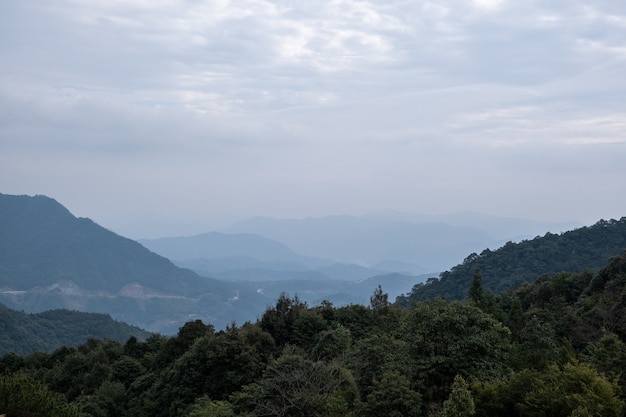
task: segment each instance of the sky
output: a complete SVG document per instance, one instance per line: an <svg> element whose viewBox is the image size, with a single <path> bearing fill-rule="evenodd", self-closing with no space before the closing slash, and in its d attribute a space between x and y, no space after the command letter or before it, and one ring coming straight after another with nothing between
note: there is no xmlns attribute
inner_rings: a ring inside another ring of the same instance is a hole
<svg viewBox="0 0 626 417"><path fill-rule="evenodd" d="M77 216L88 217L118 233L135 238L198 233L251 216L297 218L338 214L359 214L389 210L432 214L468 211L545 221L576 221L589 225L598 220L626 216L626 1L536 0L358 1L176 0L0 0L0 192L7 194L43 194L55 198Z"/></svg>

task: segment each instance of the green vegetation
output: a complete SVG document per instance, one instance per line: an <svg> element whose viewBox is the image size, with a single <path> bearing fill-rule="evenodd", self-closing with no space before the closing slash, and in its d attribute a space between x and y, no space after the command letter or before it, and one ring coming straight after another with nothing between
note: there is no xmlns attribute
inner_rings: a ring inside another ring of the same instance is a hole
<svg viewBox="0 0 626 417"><path fill-rule="evenodd" d="M450 270L440 274L439 278L429 278L427 282L415 285L410 293L397 299L398 304L408 307L412 302L439 297L443 297L448 300L461 300L466 298L476 270L480 271L482 281L481 285L486 289L498 293L512 289L524 283L532 282L542 275L563 272L579 273L587 270L593 272L599 271L610 257L620 253L626 246L626 216L618 220L602 220L591 226L577 229L560 234L548 233L544 236L516 243L509 242L500 248L493 251L486 249L479 254L474 253L466 257L463 263L455 266Z"/></svg>
<svg viewBox="0 0 626 417"><path fill-rule="evenodd" d="M326 302L312 308L295 297L281 296L256 323L233 324L220 332L198 320L186 323L174 338L152 335L143 341L131 336L126 342L90 339L78 347L63 346L50 353L7 354L0 358L0 414L13 415L182 417L235 416L436 416L503 416L522 417L624 416L626 395L626 321L626 252L614 258L600 272L555 273L501 294L483 291L481 271L475 271L468 301L447 301L440 299L416 302L408 308L390 304L381 288L377 288L368 307L357 305L338 307ZM48 405L45 412L27 408L35 405L23 401L25 390Z"/></svg>
<svg viewBox="0 0 626 417"><path fill-rule="evenodd" d="M103 339L108 338L119 342L123 342L133 336L144 341L151 334L139 328L115 321L109 315L63 310L55 310L34 314L28 314L11 310L0 304L0 354L1 355L11 352L23 355L32 353L37 351L50 352L62 346L77 346L85 342L89 338Z"/></svg>

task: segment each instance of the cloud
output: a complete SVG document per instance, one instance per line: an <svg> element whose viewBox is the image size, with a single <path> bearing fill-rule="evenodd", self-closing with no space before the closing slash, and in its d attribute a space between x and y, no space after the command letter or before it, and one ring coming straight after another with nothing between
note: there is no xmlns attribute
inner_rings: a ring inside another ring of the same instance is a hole
<svg viewBox="0 0 626 417"><path fill-rule="evenodd" d="M252 0L206 2L174 0L146 1L62 1L3 2L0 11L0 183L5 192L48 194L81 208L83 215L157 209L168 216L271 215L293 216L389 209L425 211L484 210L509 215L531 213L524 203L540 197L547 203L534 215L558 219L576 199L577 191L587 196L578 213L593 219L602 211L591 202L604 192L625 195L621 158L626 158L624 130L626 7L617 2L513 2L496 0L428 2L334 0L321 2ZM105 204L93 196L103 193L116 204ZM578 187L557 185L574 177ZM624 207L624 198L613 197L615 207Z"/></svg>

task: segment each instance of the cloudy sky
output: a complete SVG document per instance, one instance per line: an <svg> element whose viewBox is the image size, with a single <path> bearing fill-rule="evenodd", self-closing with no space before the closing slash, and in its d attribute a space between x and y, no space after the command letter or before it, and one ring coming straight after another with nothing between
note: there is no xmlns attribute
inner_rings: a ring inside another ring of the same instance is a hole
<svg viewBox="0 0 626 417"><path fill-rule="evenodd" d="M626 216L626 1L536 0L359 1L171 0L31 0L0 2L0 192L10 194L44 194L55 198L78 216L88 217L128 237L145 237L191 233L250 216L298 217L394 210L437 214L469 210L499 215L590 224L599 219Z"/></svg>

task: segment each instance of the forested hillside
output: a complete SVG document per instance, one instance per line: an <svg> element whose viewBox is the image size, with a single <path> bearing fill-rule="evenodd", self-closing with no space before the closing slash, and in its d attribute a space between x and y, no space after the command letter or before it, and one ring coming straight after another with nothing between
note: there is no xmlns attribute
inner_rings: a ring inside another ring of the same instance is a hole
<svg viewBox="0 0 626 417"><path fill-rule="evenodd" d="M483 290L479 273L474 275L469 301L432 300L417 302L407 310L391 304L380 287L372 296L369 307L357 305L335 307L327 302L313 308L292 297L282 296L256 323L234 324L220 332L198 320L187 323L174 338L153 335L143 342L131 337L126 343L90 340L77 348L63 347L50 354L6 355L0 359L0 412L12 416L143 416L147 417L258 416L364 416L525 416L565 417L578 416L617 417L624 413L626 357L626 299L623 295L626 284L626 254L613 258L601 272L563 273L543 276L537 281L499 295Z"/></svg>
<svg viewBox="0 0 626 417"><path fill-rule="evenodd" d="M8 309L0 303L0 354L11 352L19 354L29 354L37 351L50 352L62 346L77 346L83 343L89 338L102 339L106 338L123 343L133 335L143 341L151 335L148 331L113 320L110 316L103 314L87 313L65 310L58 310L48 311L36 314L28 314Z"/></svg>
<svg viewBox="0 0 626 417"><path fill-rule="evenodd" d="M234 320L258 316L267 302L253 289L239 289L235 285L207 277L202 277L189 270L177 267L171 261L150 251L135 241L120 236L100 226L89 219L76 217L54 199L44 196L19 196L0 194L0 302L10 308L32 313L55 309L66 309L108 314L116 319L153 331L175 334L178 328L193 316L224 326Z"/></svg>
<svg viewBox="0 0 626 417"><path fill-rule="evenodd" d="M109 231L86 218L77 218L54 199L44 196L16 196L0 194L0 289L28 290L34 287L45 287L61 281L71 281L80 288L91 290L104 290L116 293L129 283L138 283L154 290L176 294L196 294L214 285L219 286L219 281L212 282L207 278L202 278L190 271L179 268L166 259L149 251L138 243Z"/></svg>
<svg viewBox="0 0 626 417"><path fill-rule="evenodd" d="M581 272L585 270L596 272L604 266L609 258L621 254L626 247L626 216L618 220L601 220L593 225L558 234L548 233L543 236L517 243L509 242L497 250L486 249L479 254L474 253L468 256L462 264L457 265L450 270L440 274L439 278L433 278L424 283L417 284L408 295L398 297L397 303L408 306L411 302L439 297L443 297L449 300L460 300L465 298L475 270L479 268L485 289L500 292L513 288L523 283L532 282L542 275L560 272Z"/></svg>

